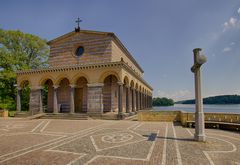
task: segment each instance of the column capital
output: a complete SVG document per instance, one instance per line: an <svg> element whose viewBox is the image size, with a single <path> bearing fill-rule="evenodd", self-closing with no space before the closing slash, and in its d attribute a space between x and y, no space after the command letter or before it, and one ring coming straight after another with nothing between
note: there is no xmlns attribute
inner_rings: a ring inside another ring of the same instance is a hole
<svg viewBox="0 0 240 165"><path fill-rule="evenodd" d="M59 85L53 85L53 88L56 89L60 87Z"/></svg>
<svg viewBox="0 0 240 165"><path fill-rule="evenodd" d="M130 88L135 91L136 89L133 87Z"/></svg>
<svg viewBox="0 0 240 165"><path fill-rule="evenodd" d="M43 86L31 86L30 89L33 90L38 90L43 89Z"/></svg>
<svg viewBox="0 0 240 165"><path fill-rule="evenodd" d="M104 86L104 83L93 83L89 84L88 82L87 86L90 87L100 87Z"/></svg>
<svg viewBox="0 0 240 165"><path fill-rule="evenodd" d="M116 83L119 85L123 85L125 83L123 83L119 81L119 82Z"/></svg>
<svg viewBox="0 0 240 165"><path fill-rule="evenodd" d="M68 85L72 88L76 88L78 86L74 84L70 84Z"/></svg>

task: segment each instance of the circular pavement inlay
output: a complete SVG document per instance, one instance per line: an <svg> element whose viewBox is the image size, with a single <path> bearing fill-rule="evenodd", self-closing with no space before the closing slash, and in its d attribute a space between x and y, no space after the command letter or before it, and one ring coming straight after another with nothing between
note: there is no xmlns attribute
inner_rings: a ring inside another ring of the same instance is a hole
<svg viewBox="0 0 240 165"><path fill-rule="evenodd" d="M113 133L111 134L107 134L109 135L102 136L101 140L104 142L111 143L119 143L128 141L132 139L133 137L133 135L126 133Z"/></svg>

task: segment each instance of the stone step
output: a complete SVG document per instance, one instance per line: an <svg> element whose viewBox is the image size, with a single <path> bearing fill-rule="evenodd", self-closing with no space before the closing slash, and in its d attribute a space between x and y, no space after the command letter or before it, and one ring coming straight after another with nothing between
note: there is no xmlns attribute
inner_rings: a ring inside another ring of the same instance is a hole
<svg viewBox="0 0 240 165"><path fill-rule="evenodd" d="M31 116L31 113L27 111L25 112L16 112L14 116L14 117L25 118Z"/></svg>
<svg viewBox="0 0 240 165"><path fill-rule="evenodd" d="M68 104L61 104L60 109L61 113L69 113L70 111L70 105Z"/></svg>
<svg viewBox="0 0 240 165"><path fill-rule="evenodd" d="M117 113L104 113L106 114L102 114L101 119L106 120L117 120L118 118Z"/></svg>
<svg viewBox="0 0 240 165"><path fill-rule="evenodd" d="M39 117L39 118L44 119L66 119L81 120L88 120L88 118L89 118L87 114L82 113L80 114L77 113L73 114L61 113L55 114L51 113L47 113L44 115Z"/></svg>

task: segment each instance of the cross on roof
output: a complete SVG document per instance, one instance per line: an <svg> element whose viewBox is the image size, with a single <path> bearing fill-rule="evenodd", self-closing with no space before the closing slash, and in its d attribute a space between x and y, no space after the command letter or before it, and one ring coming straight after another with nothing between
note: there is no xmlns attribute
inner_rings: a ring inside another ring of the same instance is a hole
<svg viewBox="0 0 240 165"><path fill-rule="evenodd" d="M82 20L80 20L79 16L78 18L75 22L78 24L78 28L81 27L79 26L80 22L82 22Z"/></svg>
<svg viewBox="0 0 240 165"><path fill-rule="evenodd" d="M79 16L78 19L74 22L76 22L78 26L79 27L75 28L75 32L79 32L80 30L80 22L82 22L82 20L80 20Z"/></svg>

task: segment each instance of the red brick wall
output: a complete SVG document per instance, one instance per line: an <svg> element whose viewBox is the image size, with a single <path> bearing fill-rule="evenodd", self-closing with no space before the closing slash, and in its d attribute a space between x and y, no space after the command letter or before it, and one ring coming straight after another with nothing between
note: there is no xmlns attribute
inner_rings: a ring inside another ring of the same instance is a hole
<svg viewBox="0 0 240 165"><path fill-rule="evenodd" d="M50 44L50 50L49 65L52 66L59 66L73 64L97 63L110 62L111 60L111 39L109 36L103 35L89 34L79 33L74 34L74 35L61 40ZM85 51L83 55L78 59L75 55L75 51L78 46L83 46Z"/></svg>
<svg viewBox="0 0 240 165"><path fill-rule="evenodd" d="M70 90L69 81L67 79L63 79L60 83L60 87L58 89L57 94L58 100L58 104L69 104L70 106Z"/></svg>
<svg viewBox="0 0 240 165"><path fill-rule="evenodd" d="M105 79L103 89L103 111L105 112L118 111L118 86L116 77L112 76L109 76Z"/></svg>

